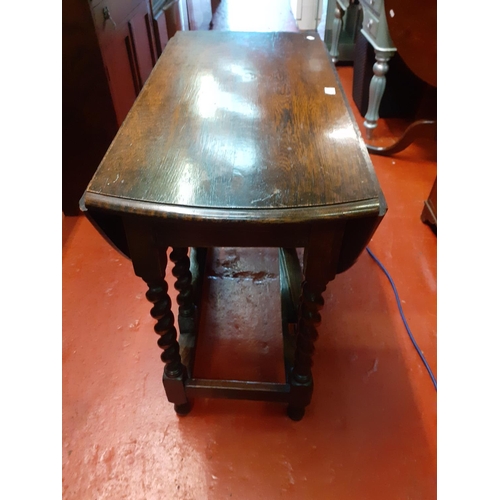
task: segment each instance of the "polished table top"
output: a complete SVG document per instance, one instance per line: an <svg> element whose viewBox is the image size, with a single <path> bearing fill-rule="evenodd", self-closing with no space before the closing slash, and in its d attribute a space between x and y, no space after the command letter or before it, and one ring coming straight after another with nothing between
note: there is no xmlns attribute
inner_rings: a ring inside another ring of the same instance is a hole
<svg viewBox="0 0 500 500"><path fill-rule="evenodd" d="M298 33L261 33L210 31L177 32L168 44L89 185L82 201L84 210L92 207L116 212L173 217L179 219L206 218L229 218L243 220L280 219L288 214L306 220L336 216L348 213L385 214L385 203L369 157L325 47L319 37Z"/></svg>

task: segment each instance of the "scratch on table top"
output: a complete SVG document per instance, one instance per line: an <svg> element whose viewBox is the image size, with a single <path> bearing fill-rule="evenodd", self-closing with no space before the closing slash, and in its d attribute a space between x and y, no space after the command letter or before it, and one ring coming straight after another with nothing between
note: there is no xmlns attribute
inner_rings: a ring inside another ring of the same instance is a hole
<svg viewBox="0 0 500 500"><path fill-rule="evenodd" d="M271 194L262 198L256 199L251 201L251 204L259 203L260 202L265 201L272 198L277 195L281 193L280 189L276 188Z"/></svg>

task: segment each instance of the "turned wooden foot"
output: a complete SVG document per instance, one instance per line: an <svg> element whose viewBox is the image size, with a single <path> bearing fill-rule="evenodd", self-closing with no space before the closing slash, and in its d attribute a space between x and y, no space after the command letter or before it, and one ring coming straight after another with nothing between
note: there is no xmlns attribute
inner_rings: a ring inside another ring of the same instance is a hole
<svg viewBox="0 0 500 500"><path fill-rule="evenodd" d="M308 383L311 378L311 370L313 362L312 358L314 353L314 342L317 340L318 334L316 327L320 324L321 318L319 311L324 306L324 301L321 294L326 288L326 283L313 289L309 283L305 281L302 286L302 294L300 304L297 342L295 360L293 371L293 378L296 382L301 384Z"/></svg>
<svg viewBox="0 0 500 500"><path fill-rule="evenodd" d="M165 276L167 261L166 248L159 247L155 240L153 227L138 219L131 218L124 220L128 245L135 273L145 281L148 287L146 294L147 300L153 304L150 314L157 321L154 327L155 332L160 336L157 343L162 350L161 358L165 365L163 373L163 384L168 400L178 406L184 405L188 402L185 391L184 383L187 377L186 367L182 364L173 313L171 309L172 304L169 296Z"/></svg>
<svg viewBox="0 0 500 500"><path fill-rule="evenodd" d="M158 345L163 351L161 358L166 365L166 375L171 378L176 378L182 374L182 366L177 339L177 334L174 322L174 316L171 310L171 298L168 296L167 283L163 280L156 283L148 283L149 288L146 294L146 299L154 304L150 312L152 317L157 320L154 330L160 337L158 341Z"/></svg>
<svg viewBox="0 0 500 500"><path fill-rule="evenodd" d="M294 421L300 421L303 417L305 413L305 407L297 407L290 405L288 405L287 410L287 414L290 419Z"/></svg>
<svg viewBox="0 0 500 500"><path fill-rule="evenodd" d="M175 412L180 416L186 416L191 410L191 404L192 403L188 402L180 405L175 404L174 407Z"/></svg>
<svg viewBox="0 0 500 500"><path fill-rule="evenodd" d="M310 403L314 387L312 372L314 344L318 337L317 328L321 321L320 310L324 304L322 294L325 290L328 283L335 277L344 229L344 224L339 224L334 231L328 231L319 227L314 229L311 233L311 241L310 246L306 247L304 255L304 279L302 283L298 311L297 332L294 361L288 377L291 392L287 414L293 420L300 420L304 416L305 408Z"/></svg>
<svg viewBox="0 0 500 500"><path fill-rule="evenodd" d="M291 372L290 382L294 396L293 401L289 406L287 412L289 417L293 420L299 420L304 416L305 408L310 402L314 387L311 369L313 364L314 344L318 337L317 326L320 324L321 318L318 310L323 306L324 302L321 294L326 287L326 283L314 289L305 281L302 286L302 293L300 301L299 316L296 344L296 348L294 365Z"/></svg>
<svg viewBox="0 0 500 500"><path fill-rule="evenodd" d="M151 316L158 320L154 328L155 332L159 335L158 345L163 351L161 355L161 359L165 364L163 379L163 384L168 400L177 406L182 410L188 402L185 392L184 386L184 382L187 377L187 371L181 361L179 342L177 342L177 332L174 323L174 318L171 308L171 301L168 293L166 281L162 280L161 282L150 284L148 283L149 290L146 294L147 299L155 305L151 310Z"/></svg>

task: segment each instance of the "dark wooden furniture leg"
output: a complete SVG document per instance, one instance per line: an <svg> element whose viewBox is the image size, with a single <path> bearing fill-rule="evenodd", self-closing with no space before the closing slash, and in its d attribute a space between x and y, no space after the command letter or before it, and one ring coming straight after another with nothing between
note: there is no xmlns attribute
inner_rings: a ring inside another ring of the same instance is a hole
<svg viewBox="0 0 500 500"><path fill-rule="evenodd" d="M153 231L148 227L145 221L131 220L124 220L128 244L135 274L143 279L149 288L146 294L147 300L152 303L151 316L158 321L153 329L159 336L158 345L162 350L161 359L165 364L163 376L163 384L168 400L173 403L175 411L180 415L186 415L191 408L185 392L184 383L187 377L187 371L181 360L179 343L177 341L177 333L174 322L174 316L171 309L171 303L165 278L167 259L166 248L161 248L156 245ZM179 287L183 291L187 290L190 286L189 260L186 274L181 248L179 252L172 251L182 264L178 267L177 274L184 279ZM186 277L189 272L189 287L188 286Z"/></svg>
<svg viewBox="0 0 500 500"><path fill-rule="evenodd" d="M192 247L190 253L190 267L192 275L193 301L197 309L199 309L202 297L202 289L205 272L205 268L207 257L207 248Z"/></svg>
<svg viewBox="0 0 500 500"><path fill-rule="evenodd" d="M177 301L179 308L178 321L180 334L194 334L195 330L195 310L192 281L192 275L190 269L190 259L188 255L188 248L174 248L170 254L171 261L175 264L172 270L172 273L176 279L174 286L178 292Z"/></svg>
<svg viewBox="0 0 500 500"><path fill-rule="evenodd" d="M196 340L198 329L200 316L203 285L207 252L207 248L191 248L189 258L187 255L188 249L176 247L171 251L170 258L175 264L172 271L177 280L174 286L179 293L177 297L177 301L179 305L178 322L180 332L179 339L180 354L182 363L187 368L187 379L183 382L189 381L193 375L194 362L196 347Z"/></svg>
<svg viewBox="0 0 500 500"><path fill-rule="evenodd" d="M310 403L313 391L312 358L314 351L314 344L318 336L317 327L321 321L320 310L324 304L322 294L325 290L328 282L334 279L343 235L343 223L334 230L313 229L309 245L305 250L304 259L304 278L299 304L295 360L290 376L291 393L287 413L290 418L296 421L301 420L304 415L306 406Z"/></svg>

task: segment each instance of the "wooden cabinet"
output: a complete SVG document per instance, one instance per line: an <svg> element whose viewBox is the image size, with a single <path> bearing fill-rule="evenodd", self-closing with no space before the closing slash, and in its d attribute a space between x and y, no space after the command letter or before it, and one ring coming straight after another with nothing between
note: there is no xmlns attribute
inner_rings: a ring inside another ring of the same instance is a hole
<svg viewBox="0 0 500 500"><path fill-rule="evenodd" d="M176 31L189 29L188 2L184 0L66 0L62 3L63 11L63 121L62 210L67 215L79 215L78 202L111 142L147 79L166 44ZM190 6L202 4L202 0L190 0Z"/></svg>
<svg viewBox="0 0 500 500"><path fill-rule="evenodd" d="M117 121L110 88L92 15L87 0L65 0L62 4L62 76L62 208L65 215L79 215L78 201L81 196L118 129Z"/></svg>
<svg viewBox="0 0 500 500"><path fill-rule="evenodd" d="M169 39L173 37L177 31L189 30L189 24L186 0L102 0L91 9L110 88L118 124L120 126L147 79L155 63L165 47Z"/></svg>
<svg viewBox="0 0 500 500"><path fill-rule="evenodd" d="M186 0L151 0L151 7L153 14L153 23L156 40L156 51L159 58L167 43L169 38L173 37L177 31L189 30L189 20Z"/></svg>
<svg viewBox="0 0 500 500"><path fill-rule="evenodd" d="M151 9L149 0L128 0L124 2L117 0L103 0L92 8L92 14L112 97L118 125L122 123L150 73L156 61L156 55L153 38Z"/></svg>

